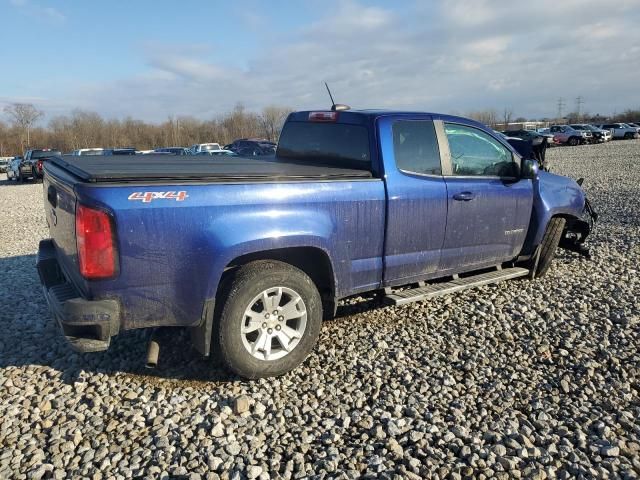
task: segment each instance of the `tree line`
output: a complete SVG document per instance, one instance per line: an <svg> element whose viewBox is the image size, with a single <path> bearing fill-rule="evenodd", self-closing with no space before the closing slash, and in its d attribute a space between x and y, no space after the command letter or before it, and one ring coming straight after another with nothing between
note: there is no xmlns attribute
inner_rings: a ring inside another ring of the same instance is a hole
<svg viewBox="0 0 640 480"><path fill-rule="evenodd" d="M81 148L104 147L133 147L141 150L169 146L189 146L196 143L218 142L224 145L238 138L257 137L277 142L283 122L292 109L279 106L269 106L258 112L249 111L240 103L234 109L209 120L202 120L191 117L170 117L162 123L151 123L129 117L122 119L106 119L95 112L76 110L67 115L53 117L45 126L37 125L44 114L32 104L13 103L3 109L8 122L0 121L0 156L22 155L28 148L51 148L66 152ZM540 119L544 121L566 123L631 122L640 120L640 107L609 116L570 113L561 119ZM492 109L469 112L465 115L493 128L502 124L528 121L522 117L515 118L511 109L506 108L499 112Z"/></svg>
<svg viewBox="0 0 640 480"><path fill-rule="evenodd" d="M170 117L162 123L151 123L129 117L122 119L106 119L97 113L83 110L74 110L68 115L57 116L48 121L47 126L38 125L43 113L31 104L15 103L5 107L4 112L9 122L0 121L0 156L10 156L21 155L29 148L51 148L66 152L81 148L103 147L107 148L132 147L142 150L168 146L189 146L196 143L218 142L222 144L231 143L234 139L254 137L277 141L282 126L291 109L279 106L269 106L258 112L250 112L240 103L232 110L209 120L201 120L191 117Z"/></svg>

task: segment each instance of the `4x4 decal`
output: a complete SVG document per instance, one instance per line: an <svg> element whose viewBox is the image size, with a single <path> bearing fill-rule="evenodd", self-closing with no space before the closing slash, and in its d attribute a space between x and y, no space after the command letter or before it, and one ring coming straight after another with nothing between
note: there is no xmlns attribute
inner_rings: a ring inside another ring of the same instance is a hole
<svg viewBox="0 0 640 480"><path fill-rule="evenodd" d="M135 192L128 196L128 200L131 201L139 200L145 203L149 203L157 199L174 200L179 202L185 200L188 196L186 191L169 191L165 192Z"/></svg>

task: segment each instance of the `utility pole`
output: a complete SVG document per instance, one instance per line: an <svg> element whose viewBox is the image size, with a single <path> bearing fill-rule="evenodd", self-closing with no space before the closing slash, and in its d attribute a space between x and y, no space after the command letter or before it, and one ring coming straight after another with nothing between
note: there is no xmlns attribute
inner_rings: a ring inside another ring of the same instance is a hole
<svg viewBox="0 0 640 480"><path fill-rule="evenodd" d="M581 117L581 107L584 103L584 101L582 96L578 96L576 99L576 112L578 121L580 121Z"/></svg>
<svg viewBox="0 0 640 480"><path fill-rule="evenodd" d="M558 104L558 119L559 121L562 120L563 116L563 109L565 104L563 98L559 98L558 101L557 106Z"/></svg>

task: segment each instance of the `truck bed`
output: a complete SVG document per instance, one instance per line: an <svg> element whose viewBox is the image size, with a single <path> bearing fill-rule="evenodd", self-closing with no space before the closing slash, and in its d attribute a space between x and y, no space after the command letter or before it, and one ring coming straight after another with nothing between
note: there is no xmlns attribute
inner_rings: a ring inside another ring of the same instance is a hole
<svg viewBox="0 0 640 480"><path fill-rule="evenodd" d="M75 156L67 155L51 158L51 163L66 170L85 182L98 183L118 183L144 181L149 182L158 181L195 181L218 182L251 181L346 179L372 178L370 171L315 164L273 158L222 157L157 155L150 154L130 156Z"/></svg>

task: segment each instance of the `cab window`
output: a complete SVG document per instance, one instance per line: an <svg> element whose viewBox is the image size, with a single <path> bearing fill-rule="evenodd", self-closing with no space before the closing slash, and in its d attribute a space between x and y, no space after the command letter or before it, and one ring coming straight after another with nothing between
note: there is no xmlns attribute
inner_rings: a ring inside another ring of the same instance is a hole
<svg viewBox="0 0 640 480"><path fill-rule="evenodd" d="M413 120L399 120L394 123L392 128L393 134L394 154L397 167L399 170L410 173L433 175L441 175L442 171L439 150L434 125L432 121Z"/></svg>
<svg viewBox="0 0 640 480"><path fill-rule="evenodd" d="M463 125L445 123L445 132L449 143L452 165L452 173L456 176L489 176L512 177L517 176L517 166L513 158L512 152L485 132L479 129Z"/></svg>

